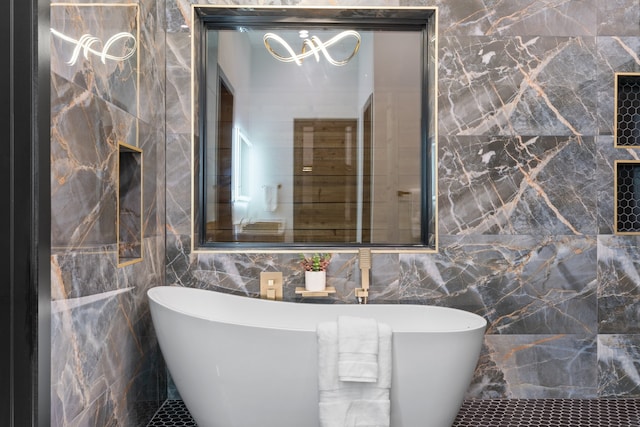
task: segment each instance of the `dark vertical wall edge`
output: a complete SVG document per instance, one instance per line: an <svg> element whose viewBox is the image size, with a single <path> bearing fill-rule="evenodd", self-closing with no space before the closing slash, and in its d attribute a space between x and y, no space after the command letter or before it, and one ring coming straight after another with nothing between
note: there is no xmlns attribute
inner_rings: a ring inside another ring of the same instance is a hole
<svg viewBox="0 0 640 427"><path fill-rule="evenodd" d="M0 235L5 236L0 242L0 271L5 272L5 279L0 284L0 324L5 326L0 329L0 425L9 426L11 418L11 371L11 328L7 326L11 324L11 286L9 274L10 270L10 210L6 208L9 203L4 203L0 213ZM9 108L9 103L3 100L9 100L11 87L10 76L10 68L5 64L0 70L0 98L4 102L0 102L0 127L2 141L9 141L11 133L11 112ZM0 200L10 201L10 144L2 142L0 146ZM0 57L9 58L11 42L10 7L7 2L3 2L0 17Z"/></svg>
<svg viewBox="0 0 640 427"><path fill-rule="evenodd" d="M34 161L32 165L36 177L34 197L36 215L35 228L37 244L32 252L37 261L33 268L38 272L37 285L37 355L37 373L33 373L37 380L37 400L36 404L37 422L38 427L50 427L51 423L51 297L50 273L51 269L51 217L50 150L51 84L50 61L50 0L35 0L37 4L37 25L34 30L37 36L36 68L37 82L36 113L37 129L34 146Z"/></svg>
<svg viewBox="0 0 640 427"><path fill-rule="evenodd" d="M13 427L48 426L50 422L50 209L49 137L50 131L49 3L41 0L11 0L2 4L0 53L5 60L0 77L0 127L2 134L0 150L0 202L4 205L0 211L0 266L4 278L0 286L0 320L3 326L0 330L0 425Z"/></svg>

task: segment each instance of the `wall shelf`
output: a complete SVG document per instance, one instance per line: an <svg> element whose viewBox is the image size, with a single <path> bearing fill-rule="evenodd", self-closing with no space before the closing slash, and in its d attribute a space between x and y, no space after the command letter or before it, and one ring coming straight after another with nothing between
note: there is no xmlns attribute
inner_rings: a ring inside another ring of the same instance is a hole
<svg viewBox="0 0 640 427"><path fill-rule="evenodd" d="M336 292L336 289L333 287L327 286L324 291L308 291L303 287L296 287L295 289L295 293L300 295L303 297L325 297Z"/></svg>
<svg viewBox="0 0 640 427"><path fill-rule="evenodd" d="M615 93L614 97L615 107L614 132L615 147L640 147L640 73L615 73Z"/></svg>
<svg viewBox="0 0 640 427"><path fill-rule="evenodd" d="M142 201L143 153L139 148L127 144L119 143L118 169L117 225L117 238L118 266L123 266L142 261L143 255L143 205Z"/></svg>

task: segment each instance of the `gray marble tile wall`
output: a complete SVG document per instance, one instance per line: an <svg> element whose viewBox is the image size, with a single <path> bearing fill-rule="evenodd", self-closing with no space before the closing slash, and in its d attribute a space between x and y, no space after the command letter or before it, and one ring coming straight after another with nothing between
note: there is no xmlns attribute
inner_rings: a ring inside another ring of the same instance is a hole
<svg viewBox="0 0 640 427"><path fill-rule="evenodd" d="M439 6L439 169L439 253L430 255L373 255L372 302L418 303L457 307L483 315L489 321L484 350L467 396L477 398L561 398L640 397L640 255L637 236L613 236L613 162L619 159L640 159L639 150L613 148L614 72L640 72L640 3L636 0L519 0L330 1L286 1L298 5ZM258 295L260 271L284 271L285 299L296 300L293 288L304 282L294 254L193 254L190 250L190 126L188 0L168 0L167 5L167 171L167 225L166 280L168 284L215 289L251 296ZM359 280L355 256L338 254L329 268L330 281L338 290L332 302L353 302L353 291Z"/></svg>
<svg viewBox="0 0 640 427"><path fill-rule="evenodd" d="M60 34L52 34L51 57L51 129L52 255L51 260L52 294L51 414L52 426L145 426L166 396L166 373L151 324L145 292L149 287L164 284L165 164L164 100L165 86L165 6L163 0L141 0L132 2L114 1L108 3L80 2L51 5L51 28ZM117 169L118 145L122 142L143 149L143 261L118 268L116 225L118 177ZM109 38L122 31L130 33L137 40L134 47L131 38L115 40L107 49ZM101 59L100 53L122 58L133 49L135 54L127 59ZM97 37L90 42L83 35Z"/></svg>

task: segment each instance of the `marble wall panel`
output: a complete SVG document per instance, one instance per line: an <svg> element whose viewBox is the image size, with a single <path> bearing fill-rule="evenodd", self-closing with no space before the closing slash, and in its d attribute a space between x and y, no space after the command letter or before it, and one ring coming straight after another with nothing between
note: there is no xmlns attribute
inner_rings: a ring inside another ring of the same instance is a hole
<svg viewBox="0 0 640 427"><path fill-rule="evenodd" d="M163 236L144 240L144 261L125 268L116 269L115 250L107 257L104 253L82 254L72 251L52 257L52 426L108 425L134 426L146 424L166 396L166 384L165 371L158 348L146 298L146 289L164 283L164 272L160 267L164 264ZM67 292L70 283L74 288Z"/></svg>
<svg viewBox="0 0 640 427"><path fill-rule="evenodd" d="M166 220L168 229L167 233L181 235L189 235L191 231L191 140L190 134L170 134L168 133L166 137L166 154L167 158L166 175Z"/></svg>
<svg viewBox="0 0 640 427"><path fill-rule="evenodd" d="M139 55L138 24L139 10L137 4L89 4L80 2L76 4L53 3L51 8L52 47L51 56L51 68L53 72L93 93L93 94L133 115L137 115L138 101L138 63ZM96 38L89 43L83 36ZM126 37L118 37L121 32L129 33ZM113 56L114 59L107 58L103 59L103 55Z"/></svg>
<svg viewBox="0 0 640 427"><path fill-rule="evenodd" d="M511 1L497 0L483 0L461 1L438 0L434 2L440 9L440 27L442 36L458 35L517 36L577 36L594 35L597 22L597 0L579 1L553 0L544 1L526 0ZM412 5L417 2L407 1L408 5Z"/></svg>
<svg viewBox="0 0 640 427"><path fill-rule="evenodd" d="M74 45L52 36L51 162L52 210L52 315L51 404L52 426L145 426L166 397L166 374L149 314L146 290L165 282L164 208L165 146L165 43L164 0L141 0L135 4L114 0L110 2L51 5L52 27L74 35L92 34L102 41L115 31L130 31L138 37L135 55L126 60L101 62L93 53L73 64L66 64ZM123 268L117 268L116 244L117 158L120 141L144 150L144 220L143 261ZM115 44L108 49L126 49Z"/></svg>
<svg viewBox="0 0 640 427"><path fill-rule="evenodd" d="M116 243L116 232L117 157L118 141L135 142L136 123L134 118L76 85L53 74L52 79L51 181L52 201L52 246L75 247Z"/></svg>
<svg viewBox="0 0 640 427"><path fill-rule="evenodd" d="M144 159L143 170L144 174L143 191L144 191L143 198L144 203L143 210L143 232L145 237L154 236L164 236L165 231L164 227L165 219L165 170L165 136L164 131L141 121L140 126L141 130L140 135L140 147L143 151Z"/></svg>
<svg viewBox="0 0 640 427"><path fill-rule="evenodd" d="M493 398L497 397L518 398L597 398L597 371L593 368L597 362L596 342L595 335L561 335L487 335L485 340L486 346L478 365L485 368L476 371L476 375L468 392L468 397L477 398Z"/></svg>
<svg viewBox="0 0 640 427"><path fill-rule="evenodd" d="M595 168L595 142L593 137L547 137L543 136L487 137L460 136L456 137L441 137L439 147L439 233L444 234L596 234L596 200L589 190L595 185L596 176L592 172Z"/></svg>
<svg viewBox="0 0 640 427"><path fill-rule="evenodd" d="M168 32L166 38L166 51L167 61L166 72L167 76L166 81L166 125L168 134L191 134L191 39L188 32Z"/></svg>
<svg viewBox="0 0 640 427"><path fill-rule="evenodd" d="M640 388L640 377L637 372L638 348L635 308L640 302L640 281L635 271L635 238L612 237L613 205L613 164L616 159L640 159L638 150L612 148L614 71L640 71L640 4L635 0L560 0L507 2L502 0L399 0L375 4L439 7L439 170L439 252L435 254L374 254L371 302L431 304L461 308L481 314L490 321L483 351L468 397L487 398L551 398L636 397ZM189 41L189 0L167 1L167 222L166 283L211 289L255 297L260 271L284 271L286 301L353 303L353 290L360 280L356 256L339 253L330 267L329 281L339 292L323 301L301 300L292 290L303 283L295 254L215 254L191 253L190 220L190 172L185 169L190 154ZM358 6L362 1L292 0L273 4ZM206 0L213 5L228 1Z"/></svg>
<svg viewBox="0 0 640 427"><path fill-rule="evenodd" d="M165 53L166 46L165 25L166 25L164 0L142 0L139 2L141 23L140 28L140 35L139 96L140 100L138 116L140 120L152 124L165 123L165 66L166 62Z"/></svg>
<svg viewBox="0 0 640 427"><path fill-rule="evenodd" d="M634 0L611 0L609 1L596 1L597 15L597 34L601 36L619 36L623 37L628 36L640 37L640 9Z"/></svg>
<svg viewBox="0 0 640 427"><path fill-rule="evenodd" d="M598 276L599 280L598 299L599 332L605 334L635 334L640 333L640 236L619 236L603 235L598 237Z"/></svg>
<svg viewBox="0 0 640 427"><path fill-rule="evenodd" d="M611 334L613 335L598 335L598 356L599 396L610 398L640 398L640 335Z"/></svg>
<svg viewBox="0 0 640 427"><path fill-rule="evenodd" d="M489 322L487 334L514 334L597 333L596 304L596 247L594 239L566 236L539 238L531 236L472 236L468 237L443 237L441 253L430 257L415 255L401 255L400 298L407 298L422 303L461 308L484 316Z"/></svg>
<svg viewBox="0 0 640 427"><path fill-rule="evenodd" d="M596 74L595 65L595 38L520 36L505 37L489 36L460 36L456 37L440 37L439 92L439 135L593 135L595 131L596 98L593 94ZM582 66L575 67L576 62Z"/></svg>

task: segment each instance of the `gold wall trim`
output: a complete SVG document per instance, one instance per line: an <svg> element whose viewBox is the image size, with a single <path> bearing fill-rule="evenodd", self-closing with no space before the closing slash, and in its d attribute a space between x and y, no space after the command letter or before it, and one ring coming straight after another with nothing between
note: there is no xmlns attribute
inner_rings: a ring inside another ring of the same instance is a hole
<svg viewBox="0 0 640 427"><path fill-rule="evenodd" d="M118 260L118 267L123 267L144 261L144 157L143 150L137 147L121 142L118 145L118 172L117 177L116 220L116 233L117 237L116 248L116 252ZM121 239L120 226L121 222L120 213L121 194L120 193L121 178L120 169L120 152L132 152L140 155L140 212L139 235L140 256L135 258L121 257L120 252Z"/></svg>

